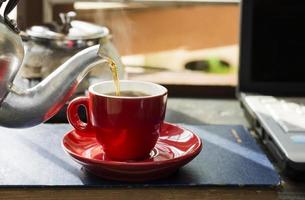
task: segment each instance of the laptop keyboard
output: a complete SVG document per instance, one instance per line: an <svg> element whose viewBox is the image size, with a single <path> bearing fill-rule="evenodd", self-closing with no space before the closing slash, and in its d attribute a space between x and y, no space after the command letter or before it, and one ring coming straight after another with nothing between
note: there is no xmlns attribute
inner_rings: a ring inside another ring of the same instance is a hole
<svg viewBox="0 0 305 200"><path fill-rule="evenodd" d="M305 133L305 104L301 103L297 103L291 100L277 99L273 97L268 97L260 99L262 100L260 101L264 104L271 115L284 131L291 133L301 132Z"/></svg>

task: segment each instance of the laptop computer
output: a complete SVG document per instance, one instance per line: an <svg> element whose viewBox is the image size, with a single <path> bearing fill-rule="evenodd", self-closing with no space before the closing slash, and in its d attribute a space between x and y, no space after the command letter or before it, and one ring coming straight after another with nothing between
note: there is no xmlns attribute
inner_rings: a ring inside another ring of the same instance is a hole
<svg viewBox="0 0 305 200"><path fill-rule="evenodd" d="M238 96L251 124L273 156L278 161L278 165L280 169L286 172L305 172L305 1L293 0L243 0L241 4L241 26L240 49L240 62L239 77Z"/></svg>

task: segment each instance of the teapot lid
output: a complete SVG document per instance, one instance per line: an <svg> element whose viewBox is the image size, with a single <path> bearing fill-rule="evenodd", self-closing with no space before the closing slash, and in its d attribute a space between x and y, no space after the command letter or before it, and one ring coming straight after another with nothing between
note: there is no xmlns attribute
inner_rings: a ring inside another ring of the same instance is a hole
<svg viewBox="0 0 305 200"><path fill-rule="evenodd" d="M66 14L60 14L61 19L63 25L59 26L53 24L41 26L33 26L26 30L26 32L30 39L44 44L50 44L59 48L84 48L98 43L100 39L108 39L109 35L109 29L106 27L100 26L90 23L82 21L76 20L71 20L74 12L70 12Z"/></svg>

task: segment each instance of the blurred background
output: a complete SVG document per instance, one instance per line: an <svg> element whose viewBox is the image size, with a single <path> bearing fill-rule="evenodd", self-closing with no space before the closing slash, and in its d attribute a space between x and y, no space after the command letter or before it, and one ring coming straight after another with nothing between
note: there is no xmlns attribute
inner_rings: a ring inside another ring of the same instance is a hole
<svg viewBox="0 0 305 200"><path fill-rule="evenodd" d="M151 81L170 86L175 86L172 90L176 89L178 94L193 96L208 88L207 94L216 94L233 95L237 80L239 23L239 1L230 0L192 1L170 1L164 0L136 1L87 1L65 0L21 0L16 11L12 14L18 21L19 27L24 30L34 25L38 25L54 21L60 22L59 13L73 11L77 12L75 19L89 22L108 27L111 32L112 40L119 52L126 67L126 78L131 79ZM192 93L188 91L191 87L196 88Z"/></svg>

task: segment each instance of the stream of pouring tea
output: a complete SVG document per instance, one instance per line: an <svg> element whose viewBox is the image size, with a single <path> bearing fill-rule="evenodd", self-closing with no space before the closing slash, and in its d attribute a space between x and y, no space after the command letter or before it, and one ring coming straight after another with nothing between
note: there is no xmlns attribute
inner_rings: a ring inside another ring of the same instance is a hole
<svg viewBox="0 0 305 200"><path fill-rule="evenodd" d="M118 68L114 61L113 60L109 58L108 60L110 67L110 68L112 75L115 87L115 90L116 96L120 96L120 86L118 72Z"/></svg>
<svg viewBox="0 0 305 200"><path fill-rule="evenodd" d="M99 57L102 57L100 58L105 59L105 57L106 57L107 61L111 71L113 80L114 81L115 91L116 96L120 96L120 85L118 73L118 67L114 61L114 60L110 58L107 56L104 55L106 55L103 49L101 43L103 42L101 39L100 43L100 47L98 53Z"/></svg>

